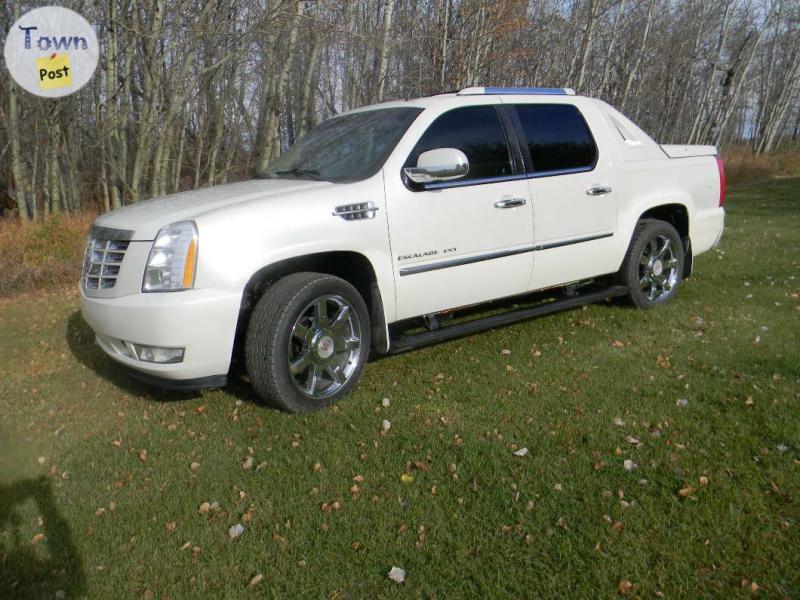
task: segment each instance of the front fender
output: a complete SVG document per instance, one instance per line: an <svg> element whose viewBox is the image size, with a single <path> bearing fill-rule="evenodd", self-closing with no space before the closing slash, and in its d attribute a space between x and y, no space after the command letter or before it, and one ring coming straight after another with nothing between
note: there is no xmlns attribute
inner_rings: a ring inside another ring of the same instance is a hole
<svg viewBox="0 0 800 600"><path fill-rule="evenodd" d="M360 254L370 262L380 290L385 318L390 323L395 317L394 283L383 189L382 172L363 182L331 186L316 195L297 194L262 202L256 200L199 216L196 220L199 232L199 252L196 282L198 288L211 287L242 292L254 274L272 264L309 255L333 252L350 252ZM336 206L371 201L377 209L371 218L348 220L334 214Z"/></svg>

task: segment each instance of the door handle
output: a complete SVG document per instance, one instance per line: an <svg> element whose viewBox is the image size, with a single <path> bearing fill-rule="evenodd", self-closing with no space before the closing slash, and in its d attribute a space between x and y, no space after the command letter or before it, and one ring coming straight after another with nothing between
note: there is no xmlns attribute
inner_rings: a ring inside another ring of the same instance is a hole
<svg viewBox="0 0 800 600"><path fill-rule="evenodd" d="M528 201L524 198L520 197L514 197L510 198L502 199L494 203L494 207L500 209L514 208L525 205Z"/></svg>
<svg viewBox="0 0 800 600"><path fill-rule="evenodd" d="M592 196L598 196L608 194L612 192L612 188L607 185L595 185L590 188L586 190L586 194Z"/></svg>

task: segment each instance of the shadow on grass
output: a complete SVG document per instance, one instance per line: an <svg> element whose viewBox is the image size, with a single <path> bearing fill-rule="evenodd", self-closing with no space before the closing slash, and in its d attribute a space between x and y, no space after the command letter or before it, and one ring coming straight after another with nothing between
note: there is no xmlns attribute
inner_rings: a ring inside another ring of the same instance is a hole
<svg viewBox="0 0 800 600"><path fill-rule="evenodd" d="M9 594L5 597L28 597L35 598L54 595L57 591L64 591L67 598L85 595L86 579L81 558L73 542L70 528L57 509L49 480L43 477L36 479L25 479L9 485L0 484L0 549L0 594ZM20 528L24 521L19 512L23 506L32 500L42 520L44 538L36 542L21 536Z"/></svg>

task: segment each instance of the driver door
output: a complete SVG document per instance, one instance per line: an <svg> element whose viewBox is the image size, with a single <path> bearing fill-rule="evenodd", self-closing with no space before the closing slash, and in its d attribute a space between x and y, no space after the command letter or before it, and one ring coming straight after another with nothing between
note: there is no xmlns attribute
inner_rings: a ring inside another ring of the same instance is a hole
<svg viewBox="0 0 800 600"><path fill-rule="evenodd" d="M397 320L446 310L523 293L528 289L533 266L533 221L529 185L524 176L517 173L503 125L494 105L480 105L453 109L437 117L421 137L408 157L405 166L416 166L419 155L426 151L439 148L457 148L467 156L469 168L468 174L460 179L415 185L397 173L387 173L387 212L396 292Z"/></svg>

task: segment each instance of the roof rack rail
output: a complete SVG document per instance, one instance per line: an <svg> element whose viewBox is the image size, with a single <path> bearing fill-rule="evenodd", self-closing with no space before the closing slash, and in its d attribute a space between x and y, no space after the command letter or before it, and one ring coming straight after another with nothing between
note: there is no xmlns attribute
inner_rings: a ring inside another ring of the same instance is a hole
<svg viewBox="0 0 800 600"><path fill-rule="evenodd" d="M459 91L457 95L566 95L575 96L575 91L570 88L555 88L533 87L469 87Z"/></svg>

